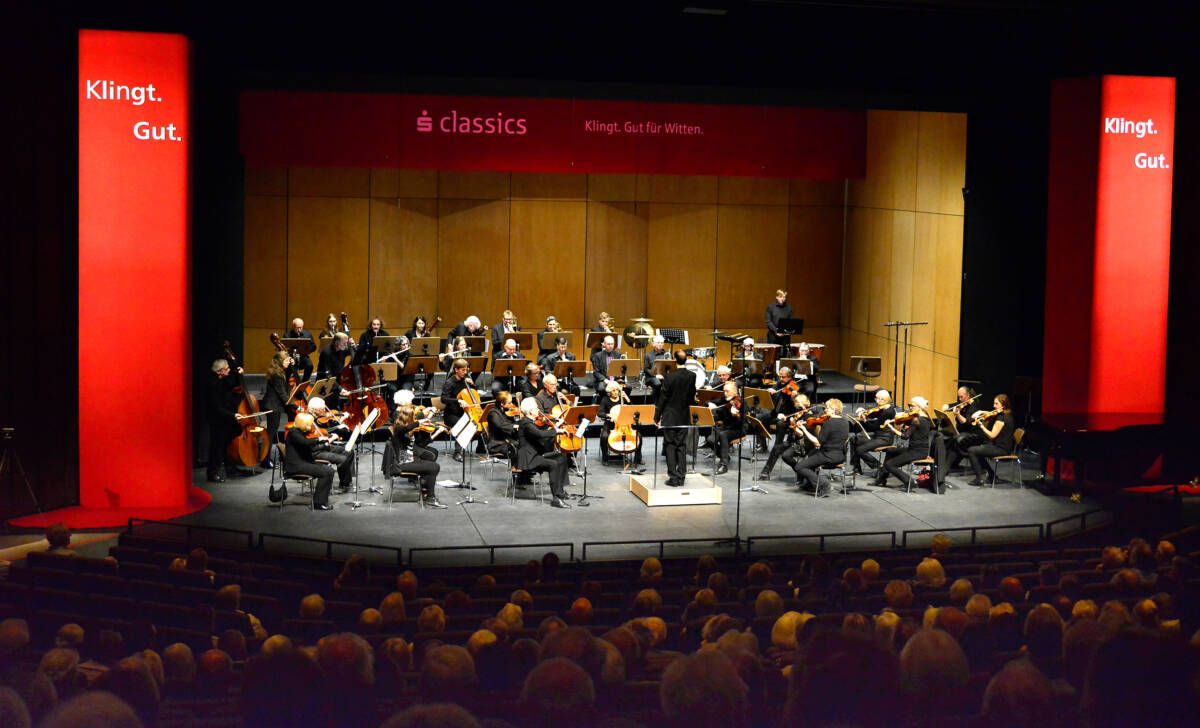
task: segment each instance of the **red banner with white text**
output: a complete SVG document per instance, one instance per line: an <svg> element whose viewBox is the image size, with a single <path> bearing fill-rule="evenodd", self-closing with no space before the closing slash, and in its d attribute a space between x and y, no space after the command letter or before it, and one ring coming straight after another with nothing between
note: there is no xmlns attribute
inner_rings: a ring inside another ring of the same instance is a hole
<svg viewBox="0 0 1200 728"><path fill-rule="evenodd" d="M787 177L829 180L864 177L865 169L866 112L785 107L716 105L558 99L271 91L245 91L241 99L241 152L251 166L331 166L554 173L623 173Z"/></svg>

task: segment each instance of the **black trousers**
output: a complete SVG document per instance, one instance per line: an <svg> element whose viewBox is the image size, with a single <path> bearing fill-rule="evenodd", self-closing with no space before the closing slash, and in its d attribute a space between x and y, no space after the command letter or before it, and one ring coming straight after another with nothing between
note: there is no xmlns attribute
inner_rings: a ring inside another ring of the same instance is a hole
<svg viewBox="0 0 1200 728"><path fill-rule="evenodd" d="M682 482L686 475L687 467L687 445L690 428L675 427L663 430L663 447L667 465L668 478Z"/></svg>
<svg viewBox="0 0 1200 728"><path fill-rule="evenodd" d="M799 479L805 481L815 488L818 482L819 476L818 469L826 465L835 465L844 462L845 457L843 453L829 453L818 451L795 463L793 467Z"/></svg>
<svg viewBox="0 0 1200 728"><path fill-rule="evenodd" d="M721 427L714 427L708 437L708 442L714 449L718 462L728 466L731 458L730 447L730 441L742 435L742 433L738 431Z"/></svg>
<svg viewBox="0 0 1200 728"><path fill-rule="evenodd" d="M352 453L346 453L341 447L316 450L314 455L317 459L326 460L335 468L339 477L339 486L344 489L349 487L352 480L354 460Z"/></svg>
<svg viewBox="0 0 1200 728"><path fill-rule="evenodd" d="M986 458L999 456L1008 454L1007 451L990 443L971 446L967 451L971 466L977 478L984 478L985 470L990 478L992 468L986 462Z"/></svg>
<svg viewBox="0 0 1200 728"><path fill-rule="evenodd" d="M207 477L214 478L219 477L222 464L224 464L227 471L232 473L236 465L228 453L228 446L240 430L235 426L227 423L209 424L209 437L207 471Z"/></svg>
<svg viewBox="0 0 1200 728"><path fill-rule="evenodd" d="M328 503L328 498L332 488L334 470L332 466L316 463L301 463L285 471L287 475L310 475L316 477L316 482L314 486L313 501L314 506L324 505Z"/></svg>
<svg viewBox="0 0 1200 728"><path fill-rule="evenodd" d="M894 475L909 488L913 485L908 474L902 468L913 461L928 457L928 449L922 449L906 448L901 450L894 451L884 460L884 468L876 478L875 484L881 486L886 482L888 474Z"/></svg>
<svg viewBox="0 0 1200 728"><path fill-rule="evenodd" d="M864 461L872 467L879 467L879 462L873 453L875 449L892 445L893 439L891 435L883 435L877 434L871 437L867 437L862 433L858 433L853 436L855 445L851 454L851 464L855 467L861 467L860 463Z"/></svg>
<svg viewBox="0 0 1200 728"><path fill-rule="evenodd" d="M778 460L786 455L789 451L793 449L795 444L792 440L788 438L788 427L783 423L779 423L774 443L770 451L762 472L770 474ZM793 457L793 463L797 460Z"/></svg>
<svg viewBox="0 0 1200 728"><path fill-rule="evenodd" d="M436 478L440 471L440 464L429 460L418 459L399 465L399 471L403 473L417 473L421 493L426 497L431 497L435 495Z"/></svg>
<svg viewBox="0 0 1200 728"><path fill-rule="evenodd" d="M965 432L957 435L949 439L948 456L948 469L956 467L964 457L968 457L968 451L973 447L990 443L985 436L977 432Z"/></svg>
<svg viewBox="0 0 1200 728"><path fill-rule="evenodd" d="M565 486L568 481L569 458L557 452L543 454L534 456L523 470L529 474L541 472L548 473L552 495L561 499L566 498Z"/></svg>

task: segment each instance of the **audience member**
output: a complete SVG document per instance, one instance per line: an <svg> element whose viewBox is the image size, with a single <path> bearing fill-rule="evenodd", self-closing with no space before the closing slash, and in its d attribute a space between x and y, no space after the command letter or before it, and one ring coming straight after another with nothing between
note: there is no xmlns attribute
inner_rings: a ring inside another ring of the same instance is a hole
<svg viewBox="0 0 1200 728"><path fill-rule="evenodd" d="M68 556L74 556L75 552L70 548L71 536L71 531L63 523L57 523L50 526L45 529L45 537L48 543L47 553Z"/></svg>
<svg viewBox="0 0 1200 728"><path fill-rule="evenodd" d="M104 691L92 691L81 694L59 706L40 724L38 728L87 728L103 726L105 728L142 728L143 723L138 717L133 708L111 693Z"/></svg>
<svg viewBox="0 0 1200 728"><path fill-rule="evenodd" d="M556 657L543 660L529 673L520 694L519 703L523 719L522 724L538 728L557 728L561 726L588 726L593 724L596 696L593 680L585 670L570 660L560 657Z"/></svg>
<svg viewBox="0 0 1200 728"><path fill-rule="evenodd" d="M424 656L418 684L418 692L423 703L449 702L462 704L470 702L478 683L474 661L470 654L465 648L455 645L442 645L429 650Z"/></svg>
<svg viewBox="0 0 1200 728"><path fill-rule="evenodd" d="M719 651L704 651L675 660L665 671L660 686L661 708L669 726L677 728L742 728L748 725L747 686L738 675L732 661Z"/></svg>

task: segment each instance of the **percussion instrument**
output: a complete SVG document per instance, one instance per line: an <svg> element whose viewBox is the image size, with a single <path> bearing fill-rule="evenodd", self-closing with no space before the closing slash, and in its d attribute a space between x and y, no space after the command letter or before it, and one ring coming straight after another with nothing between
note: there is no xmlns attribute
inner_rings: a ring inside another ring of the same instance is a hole
<svg viewBox="0 0 1200 728"><path fill-rule="evenodd" d="M773 371L781 346L778 344L760 344L756 343L754 346L755 352L762 358L764 369L769 371Z"/></svg>
<svg viewBox="0 0 1200 728"><path fill-rule="evenodd" d="M809 351L810 355L816 362L820 363L825 345L820 343L816 343L808 342ZM792 349L798 351L800 347L800 343L792 343L790 345Z"/></svg>
<svg viewBox="0 0 1200 728"><path fill-rule="evenodd" d="M640 319L633 319L633 323L624 329L622 336L626 344L630 346L643 347L653 338L654 332L653 327L649 324L653 319L638 318Z"/></svg>
<svg viewBox="0 0 1200 728"><path fill-rule="evenodd" d="M696 359L705 359L712 358L716 353L716 347L695 347L687 351L689 354Z"/></svg>

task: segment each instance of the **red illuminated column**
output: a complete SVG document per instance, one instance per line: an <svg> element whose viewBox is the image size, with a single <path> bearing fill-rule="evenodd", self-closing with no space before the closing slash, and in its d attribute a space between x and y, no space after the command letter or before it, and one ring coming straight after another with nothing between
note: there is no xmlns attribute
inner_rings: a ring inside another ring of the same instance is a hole
<svg viewBox="0 0 1200 728"><path fill-rule="evenodd" d="M186 503L191 478L190 429L190 238L190 131L189 40L181 35L83 30L79 37L79 408L80 501L85 508L173 507Z"/></svg>
<svg viewBox="0 0 1200 728"><path fill-rule="evenodd" d="M1174 78L1109 76L1055 82L1052 95L1047 257L1043 409L1046 414L1105 415L1122 415L1125 422L1161 423L1164 403L1175 85Z"/></svg>

